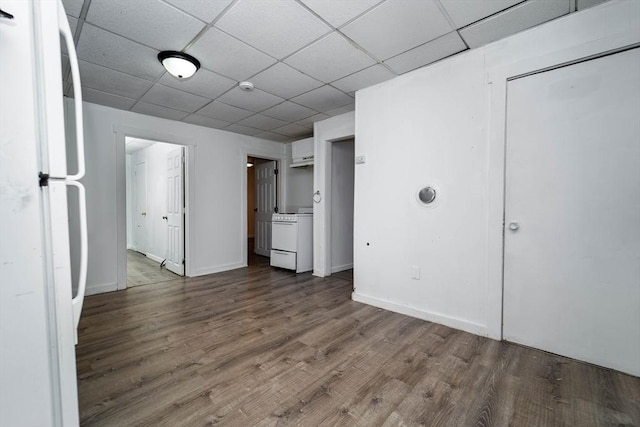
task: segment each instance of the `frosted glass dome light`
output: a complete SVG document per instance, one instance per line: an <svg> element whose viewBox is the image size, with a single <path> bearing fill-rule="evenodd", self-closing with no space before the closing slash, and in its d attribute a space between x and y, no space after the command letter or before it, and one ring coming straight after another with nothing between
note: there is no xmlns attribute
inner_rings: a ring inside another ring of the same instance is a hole
<svg viewBox="0 0 640 427"><path fill-rule="evenodd" d="M158 59L170 74L179 79L186 79L194 75L196 71L200 68L200 62L192 56L182 52L172 51L163 51L158 54Z"/></svg>

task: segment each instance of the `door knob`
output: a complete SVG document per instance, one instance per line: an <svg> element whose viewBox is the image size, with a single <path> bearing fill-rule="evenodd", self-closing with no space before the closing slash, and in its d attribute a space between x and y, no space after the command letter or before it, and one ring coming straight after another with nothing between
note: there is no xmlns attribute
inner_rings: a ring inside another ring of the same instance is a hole
<svg viewBox="0 0 640 427"><path fill-rule="evenodd" d="M146 216L148 214L146 212L142 212L141 214L142 216Z"/></svg>
<svg viewBox="0 0 640 427"><path fill-rule="evenodd" d="M163 216L162 219L167 220L168 220L168 217L167 216Z"/></svg>
<svg viewBox="0 0 640 427"><path fill-rule="evenodd" d="M519 223L514 221L509 223L509 229L513 231L515 231L519 229Z"/></svg>

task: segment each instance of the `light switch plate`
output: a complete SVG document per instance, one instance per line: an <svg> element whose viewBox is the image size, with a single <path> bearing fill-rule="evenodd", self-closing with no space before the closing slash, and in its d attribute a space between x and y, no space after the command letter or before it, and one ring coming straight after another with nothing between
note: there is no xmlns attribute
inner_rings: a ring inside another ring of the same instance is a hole
<svg viewBox="0 0 640 427"><path fill-rule="evenodd" d="M366 156L362 155L360 156L356 156L355 159L355 163L358 164L362 164L366 163Z"/></svg>
<svg viewBox="0 0 640 427"><path fill-rule="evenodd" d="M420 267L415 265L411 267L411 278L415 280L419 280L420 278Z"/></svg>

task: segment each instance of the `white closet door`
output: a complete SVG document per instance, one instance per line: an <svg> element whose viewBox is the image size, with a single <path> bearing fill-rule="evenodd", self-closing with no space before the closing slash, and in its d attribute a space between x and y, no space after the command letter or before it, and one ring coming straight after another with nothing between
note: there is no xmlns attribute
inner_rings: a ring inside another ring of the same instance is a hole
<svg viewBox="0 0 640 427"><path fill-rule="evenodd" d="M511 81L508 85L505 217L505 246L503 336L508 340L640 376L640 48L619 53Z"/></svg>
<svg viewBox="0 0 640 427"><path fill-rule="evenodd" d="M181 276L184 276L184 194L183 190L184 188L183 175L184 165L183 146L172 151L167 154L167 213L166 217L167 223L167 244L166 265L167 269Z"/></svg>
<svg viewBox="0 0 640 427"><path fill-rule="evenodd" d="M255 165L256 189L256 213L255 217L256 221L254 247L254 253L263 256L269 257L272 246L272 217L276 204L276 173L277 163L275 160Z"/></svg>

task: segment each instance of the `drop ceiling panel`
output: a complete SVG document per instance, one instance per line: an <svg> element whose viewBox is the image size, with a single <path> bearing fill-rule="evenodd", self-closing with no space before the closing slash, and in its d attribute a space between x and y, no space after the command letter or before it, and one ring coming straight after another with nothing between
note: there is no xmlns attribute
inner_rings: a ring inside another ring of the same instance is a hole
<svg viewBox="0 0 640 427"><path fill-rule="evenodd" d="M78 19L75 18L67 14L67 18L70 28L72 34L75 34L77 27ZM61 52L66 55L68 52L65 41L64 40L61 35L60 40Z"/></svg>
<svg viewBox="0 0 640 427"><path fill-rule="evenodd" d="M441 3L448 15L452 19L457 29L465 26L494 14L523 1L524 0L493 0L489 1L467 0L440 0Z"/></svg>
<svg viewBox="0 0 640 427"><path fill-rule="evenodd" d="M328 83L373 65L375 61L360 50L355 47L341 35L338 33L334 32L300 51L285 60L284 62L305 73L323 82Z"/></svg>
<svg viewBox="0 0 640 427"><path fill-rule="evenodd" d="M324 112L328 110L344 106L354 102L354 99L346 94L330 86L326 85L317 89L316 89L292 99L295 102L320 112Z"/></svg>
<svg viewBox="0 0 640 427"><path fill-rule="evenodd" d="M136 41L159 50L181 50L201 31L205 24L201 21L159 0L145 0L142 8L140 2L128 0L92 0L87 14L86 21L102 28Z"/></svg>
<svg viewBox="0 0 640 427"><path fill-rule="evenodd" d="M280 103L284 101L284 99L257 89L250 91L245 91L237 87L234 88L217 99L226 104L252 111L258 112Z"/></svg>
<svg viewBox="0 0 640 427"><path fill-rule="evenodd" d="M333 116L340 115L345 113L350 112L355 110L355 102L353 103L345 106L330 110L326 111L326 115Z"/></svg>
<svg viewBox="0 0 640 427"><path fill-rule="evenodd" d="M382 1L380 0L301 0L304 4L325 20L335 27L339 27L356 17L360 15Z"/></svg>
<svg viewBox="0 0 640 427"><path fill-rule="evenodd" d="M174 120L180 120L186 117L188 113L181 111L140 101L130 110L132 111L140 113L164 118Z"/></svg>
<svg viewBox="0 0 640 427"><path fill-rule="evenodd" d="M237 124L233 124L223 129L225 130L236 133L252 136L253 136L264 131L257 129Z"/></svg>
<svg viewBox="0 0 640 427"><path fill-rule="evenodd" d="M609 0L577 0L577 10L582 10L602 3Z"/></svg>
<svg viewBox="0 0 640 427"><path fill-rule="evenodd" d="M341 31L380 60L387 59L452 31L451 25L438 7L434 0L388 0L342 28Z"/></svg>
<svg viewBox="0 0 640 427"><path fill-rule="evenodd" d="M199 59L202 65L206 68L238 81L242 81L274 64L276 60L248 45L230 36L215 28L210 28L187 52Z"/></svg>
<svg viewBox="0 0 640 427"><path fill-rule="evenodd" d="M98 90L109 93L130 98L138 98L144 95L152 85L150 81L104 67L80 60L79 63L80 74L82 78L82 85Z"/></svg>
<svg viewBox="0 0 640 427"><path fill-rule="evenodd" d="M473 48L481 46L566 14L570 12L570 0L558 0L554 1L540 0L529 0L500 13L478 22L459 31L461 35L469 47Z"/></svg>
<svg viewBox="0 0 640 427"><path fill-rule="evenodd" d="M198 111L196 114L216 119L227 121L233 123L255 114L253 112L225 104L218 101L214 101Z"/></svg>
<svg viewBox="0 0 640 427"><path fill-rule="evenodd" d="M80 16L81 11L84 0L64 0L62 1L65 11L67 14L77 18Z"/></svg>
<svg viewBox="0 0 640 427"><path fill-rule="evenodd" d="M283 126L287 124L287 122L282 120L277 119L260 114L256 114L240 121L239 124L267 131Z"/></svg>
<svg viewBox="0 0 640 427"><path fill-rule="evenodd" d="M198 18L207 23L210 23L219 16L222 11L232 3L233 0L163 0Z"/></svg>
<svg viewBox="0 0 640 427"><path fill-rule="evenodd" d="M136 103L135 99L120 96L105 92L82 86L82 97L84 101L120 109L128 110Z"/></svg>
<svg viewBox="0 0 640 427"><path fill-rule="evenodd" d="M211 118L194 114L192 114L183 119L184 122L214 128L221 129L232 124L229 122L225 121Z"/></svg>
<svg viewBox="0 0 640 427"><path fill-rule="evenodd" d="M278 134L271 132L261 132L253 136L259 138L274 141L283 141L284 138L283 135Z"/></svg>
<svg viewBox="0 0 640 427"><path fill-rule="evenodd" d="M255 87L286 99L296 96L323 85L323 83L281 62L279 62L250 79L254 83Z"/></svg>
<svg viewBox="0 0 640 427"><path fill-rule="evenodd" d="M467 48L458 33L454 31L446 35L417 47L409 51L396 56L385 61L384 63L397 73L400 74L413 70L467 49Z"/></svg>
<svg viewBox="0 0 640 427"><path fill-rule="evenodd" d="M157 59L157 51L86 23L85 22L77 47L77 52L80 59L150 80L154 80L163 73L164 69Z"/></svg>
<svg viewBox="0 0 640 427"><path fill-rule="evenodd" d="M298 3L293 0L265 1L240 0L216 22L215 26L254 47L276 58L281 59L306 45L314 40L331 31L330 27L320 20Z"/></svg>
<svg viewBox="0 0 640 427"><path fill-rule="evenodd" d="M212 100L185 92L159 84L155 84L140 100L143 101L177 110L193 113Z"/></svg>
<svg viewBox="0 0 640 427"><path fill-rule="evenodd" d="M333 86L347 93L359 90L393 78L395 75L383 66L379 65L375 65L373 66L336 81L331 84Z"/></svg>
<svg viewBox="0 0 640 427"><path fill-rule="evenodd" d="M215 73L206 69L201 68L190 79L177 79L167 72L162 76L158 82L166 86L172 87L183 91L213 99L216 98L236 85L237 82Z"/></svg>
<svg viewBox="0 0 640 427"><path fill-rule="evenodd" d="M309 135L313 132L306 127L295 124L292 123L279 128L274 129L273 132L292 137L300 137Z"/></svg>
<svg viewBox="0 0 640 427"><path fill-rule="evenodd" d="M262 112L263 114L286 121L293 121L311 116L317 114L316 111L290 101L286 101Z"/></svg>
<svg viewBox="0 0 640 427"><path fill-rule="evenodd" d="M330 117L329 115L323 113L319 113L315 115L307 118L296 121L295 123L302 126L308 127L313 130L313 123L319 121L324 120Z"/></svg>

